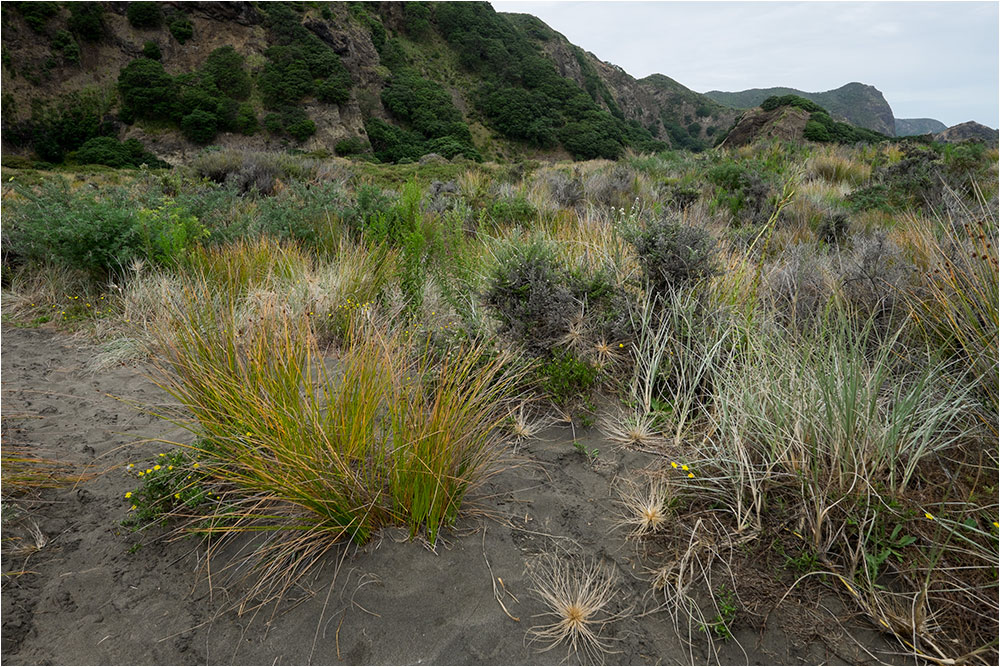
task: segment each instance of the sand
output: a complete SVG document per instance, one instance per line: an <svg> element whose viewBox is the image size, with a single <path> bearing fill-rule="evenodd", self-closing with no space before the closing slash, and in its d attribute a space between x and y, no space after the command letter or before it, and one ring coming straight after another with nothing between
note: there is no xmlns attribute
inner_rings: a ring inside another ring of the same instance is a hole
<svg viewBox="0 0 1000 667"><path fill-rule="evenodd" d="M154 406L166 399L138 367L120 367L95 374L86 369L97 347L55 330L5 327L2 331L2 404L4 437L94 476L73 487L49 490L4 507L3 571L25 573L4 577L2 595L2 657L4 664L549 664L580 662L560 647L545 653L525 640L527 629L544 621L545 606L531 593L525 564L540 554L552 553L600 560L616 573L619 592L608 611L625 615L601 631L617 651L603 658L611 664L681 664L711 660L700 645L693 653L678 639L666 611L658 610L641 550L615 524L615 480L655 461L651 454L616 449L595 431L576 431L577 439L601 452L594 462L573 448L570 428L552 428L518 447L519 464L494 475L469 501L467 514L440 538L435 550L397 530L386 531L363 548L338 547L279 605L240 615L234 610L246 584L224 574L225 553L211 562L212 578L207 577L204 543L192 538L166 542L159 533L138 535L120 525L129 508L123 496L135 483L122 469L129 462L145 463L167 447L153 439L185 441L185 432L136 408L135 404ZM860 663L874 661L844 630L837 618L847 616L832 593L819 601L797 591L761 625L770 609L748 603L735 624L735 639L721 644L719 662L742 664ZM886 650L877 635L860 623L846 628L872 650ZM33 524L45 535L46 545L29 555L19 549ZM782 574L763 569L755 576L783 593Z"/></svg>

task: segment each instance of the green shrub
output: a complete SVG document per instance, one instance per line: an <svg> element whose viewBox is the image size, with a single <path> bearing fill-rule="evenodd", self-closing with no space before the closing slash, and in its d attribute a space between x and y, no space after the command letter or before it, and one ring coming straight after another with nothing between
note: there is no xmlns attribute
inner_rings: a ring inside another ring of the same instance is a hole
<svg viewBox="0 0 1000 667"><path fill-rule="evenodd" d="M681 224L668 218L661 218L641 228L629 231L629 239L635 249L639 263L650 290L657 294L665 294L690 282L706 278L715 273L717 262L716 241L706 229Z"/></svg>
<svg viewBox="0 0 1000 667"><path fill-rule="evenodd" d="M59 3L55 2L15 2L14 6L24 19L29 28L35 32L44 33L46 25L49 19L56 15L59 11Z"/></svg>
<svg viewBox="0 0 1000 667"><path fill-rule="evenodd" d="M80 59L80 47L69 32L61 30L57 32L52 41L52 48L61 52L65 61L69 63L79 63Z"/></svg>
<svg viewBox="0 0 1000 667"><path fill-rule="evenodd" d="M103 21L103 8L99 2L73 2L68 4L70 15L67 21L67 25L70 31L85 41L98 41L104 36L105 28Z"/></svg>
<svg viewBox="0 0 1000 667"><path fill-rule="evenodd" d="M235 129L242 134L249 136L254 134L258 131L259 127L256 113L252 105L245 103L241 103L238 108L235 121Z"/></svg>
<svg viewBox="0 0 1000 667"><path fill-rule="evenodd" d="M152 60L159 61L162 57L162 53L158 44L153 41L146 41L143 46L143 57Z"/></svg>
<svg viewBox="0 0 1000 667"><path fill-rule="evenodd" d="M173 106L177 98L177 92L174 80L164 69L160 62L146 58L141 58L132 61L121 70L118 80L118 89L121 95L122 103L121 115L127 123L136 118L167 118L171 116Z"/></svg>
<svg viewBox="0 0 1000 667"><path fill-rule="evenodd" d="M358 137L352 137L338 141L335 145L335 150L338 156L346 156L359 154L365 152L367 147L364 141Z"/></svg>
<svg viewBox="0 0 1000 667"><path fill-rule="evenodd" d="M558 350L552 359L539 367L538 372L541 387L552 399L558 405L564 407L578 400L586 399L596 384L598 369L565 350Z"/></svg>
<svg viewBox="0 0 1000 667"><path fill-rule="evenodd" d="M218 128L218 119L213 113L197 109L181 118L181 128L186 138L195 143L204 145L209 143L215 138Z"/></svg>
<svg viewBox="0 0 1000 667"><path fill-rule="evenodd" d="M214 50L205 61L201 69L210 79L220 93L237 100L244 100L250 95L252 88L252 82L244 67L245 62L243 57L231 46L225 46Z"/></svg>
<svg viewBox="0 0 1000 667"><path fill-rule="evenodd" d="M547 352L566 332L568 323L577 308L569 283L568 273L558 261L553 248L542 240L533 240L512 247L502 256L490 280L485 299L492 312L500 321L503 332L513 340L521 342L530 352L535 354Z"/></svg>
<svg viewBox="0 0 1000 667"><path fill-rule="evenodd" d="M760 106L764 111L770 111L783 106L791 106L799 108L809 112L818 112L827 113L825 109L818 104L812 101L797 95L790 94L782 96L772 96L764 100Z"/></svg>
<svg viewBox="0 0 1000 667"><path fill-rule="evenodd" d="M497 224L515 224L528 225L536 219L538 212L534 205L521 195L496 200L489 208L488 216Z"/></svg>
<svg viewBox="0 0 1000 667"><path fill-rule="evenodd" d="M126 11L126 16L130 24L134 27L142 29L151 29L159 27L163 21L163 15L158 2L129 2Z"/></svg>
<svg viewBox="0 0 1000 667"><path fill-rule="evenodd" d="M172 20L169 25L169 31L179 44L183 44L193 36L194 32L193 25L190 19L185 15L182 15Z"/></svg>
<svg viewBox="0 0 1000 667"><path fill-rule="evenodd" d="M137 167L143 164L153 167L169 166L146 150L138 140L132 138L122 143L112 137L97 137L87 141L75 152L70 155L79 164L99 164L117 168L128 167Z"/></svg>

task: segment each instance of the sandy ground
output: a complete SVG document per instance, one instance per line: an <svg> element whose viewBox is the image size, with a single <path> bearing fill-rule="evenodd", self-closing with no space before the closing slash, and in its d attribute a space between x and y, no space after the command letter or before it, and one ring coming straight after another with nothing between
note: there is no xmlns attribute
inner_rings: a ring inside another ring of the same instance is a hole
<svg viewBox="0 0 1000 667"><path fill-rule="evenodd" d="M183 432L136 409L130 402L153 406L164 398L138 368L122 367L92 375L85 367L97 348L52 330L4 327L2 331L2 404L4 437L96 475L75 487L47 491L4 507L4 573L2 593L2 659L4 664L547 664L580 661L559 648L543 653L525 640L527 629L542 622L545 609L529 590L526 563L540 553L565 553L604 560L617 574L619 591L611 611L632 611L603 630L617 651L604 659L617 664L685 664L693 660L650 591L649 576L635 546L615 527L614 480L652 461L649 454L616 450L595 433L576 434L588 447L601 449L596 463L574 450L569 429L555 428L519 447L524 462L495 476L471 500L471 513L441 537L436 552L396 531L387 531L364 548L332 550L326 562L278 607L240 616L233 610L244 585L217 574L207 578L204 545L192 539L169 542L131 533L119 525L128 510L122 495L134 485L122 468L128 462L146 462L165 447L147 439L183 439ZM871 663L874 659L844 632L832 594L820 604L795 594L761 625L769 608L739 613L734 639L722 645L719 661L736 664ZM19 547L35 525L48 541L40 550L26 555ZM888 648L862 624L847 628L875 652ZM497 586L511 619L494 596L494 577L504 582ZM700 647L693 652L694 663L710 660ZM779 576L762 570L761 582Z"/></svg>

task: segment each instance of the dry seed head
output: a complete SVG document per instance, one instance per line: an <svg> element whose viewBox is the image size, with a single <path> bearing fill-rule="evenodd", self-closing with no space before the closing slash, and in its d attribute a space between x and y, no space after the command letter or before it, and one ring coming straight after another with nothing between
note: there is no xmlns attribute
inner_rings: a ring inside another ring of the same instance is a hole
<svg viewBox="0 0 1000 667"><path fill-rule="evenodd" d="M612 416L608 416L602 419L600 427L603 434L612 441L629 446L643 446L653 443L657 438L657 433L654 429L652 415L638 411L634 411Z"/></svg>
<svg viewBox="0 0 1000 667"><path fill-rule="evenodd" d="M619 500L622 511L620 525L632 527L631 537L640 537L655 532L666 522L669 513L670 489L667 478L659 476L650 476L642 483L634 481L625 481L619 489Z"/></svg>
<svg viewBox="0 0 1000 667"><path fill-rule="evenodd" d="M616 618L606 610L616 593L613 571L599 561L562 560L549 554L529 563L528 574L534 586L532 590L548 609L540 616L555 617L552 623L531 627L527 634L530 642L546 642L540 651L547 651L561 644L567 644L567 656L576 653L582 657L596 660L610 651L610 641L600 636L601 629Z"/></svg>

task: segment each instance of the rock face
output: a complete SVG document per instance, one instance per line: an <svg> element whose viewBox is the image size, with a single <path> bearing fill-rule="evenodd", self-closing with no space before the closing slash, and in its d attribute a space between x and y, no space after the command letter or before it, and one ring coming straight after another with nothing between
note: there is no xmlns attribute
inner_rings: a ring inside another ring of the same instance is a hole
<svg viewBox="0 0 1000 667"><path fill-rule="evenodd" d="M768 139L777 139L783 141L801 141L805 127L810 118L810 113L798 107L784 106L766 112L759 108L748 110L741 116L720 147L727 148L735 148Z"/></svg>
<svg viewBox="0 0 1000 667"><path fill-rule="evenodd" d="M1000 135L998 131L973 121L969 121L948 128L934 135L934 140L944 143L960 143L964 141L974 141L984 143L989 146L997 147L1000 142Z"/></svg>
<svg viewBox="0 0 1000 667"><path fill-rule="evenodd" d="M926 118L910 119L905 119L895 118L895 130L896 136L900 137L921 135L938 133L946 129L946 125L938 120Z"/></svg>
<svg viewBox="0 0 1000 667"><path fill-rule="evenodd" d="M848 122L858 127L869 129L890 136L895 136L895 120L891 108L880 91L873 86L853 82L836 89L824 92L812 93L789 88L780 88L752 89L736 92L710 91L704 94L722 104L738 108L754 108L769 97L793 94L813 101L827 109L834 119Z"/></svg>

